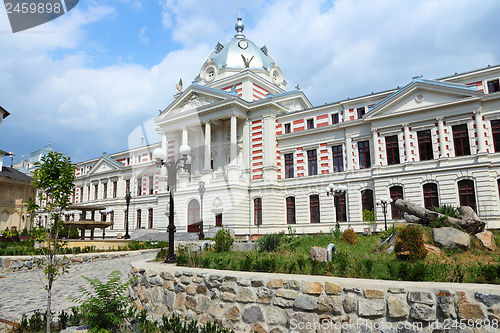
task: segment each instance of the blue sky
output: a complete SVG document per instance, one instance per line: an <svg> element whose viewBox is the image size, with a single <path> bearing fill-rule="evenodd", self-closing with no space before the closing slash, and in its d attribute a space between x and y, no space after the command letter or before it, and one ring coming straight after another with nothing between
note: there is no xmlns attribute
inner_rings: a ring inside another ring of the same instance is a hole
<svg viewBox="0 0 500 333"><path fill-rule="evenodd" d="M225 43L235 34L234 27L238 13L238 0L109 0L105 1L81 0L79 4L67 14L51 22L20 33L12 34L4 8L0 6L0 105L12 113L0 126L0 149L15 152L14 162L19 162L22 156L44 147L49 141L55 149L67 154L76 162L127 149L141 140L130 133L143 123L152 128L151 119L172 102L176 84L181 77L186 86L196 77L206 57L217 42ZM271 0L242 0L242 16L246 27L244 34L259 46L266 45L282 69L290 91L298 84L315 106L326 103L405 85L417 74L427 78L436 78L500 63L500 35L497 30L500 1L423 0L419 1L382 0Z"/></svg>

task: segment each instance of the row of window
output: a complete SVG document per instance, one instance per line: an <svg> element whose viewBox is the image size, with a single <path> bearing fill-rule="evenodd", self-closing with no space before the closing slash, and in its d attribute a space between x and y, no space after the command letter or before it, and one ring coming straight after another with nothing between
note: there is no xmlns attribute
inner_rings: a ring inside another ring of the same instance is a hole
<svg viewBox="0 0 500 333"><path fill-rule="evenodd" d="M452 127L455 152L455 156L466 156L471 154L470 144L467 126L466 124L458 125ZM434 155L430 130L423 130L417 132L419 160L423 161L435 159ZM395 165L401 163L398 135L385 136L387 165ZM371 168L370 142L367 140L358 142L359 169ZM344 171L343 145L332 146L333 172L340 172ZM318 174L317 149L307 150L308 168L308 175L314 175ZM285 178L290 178L294 177L294 153L284 154L285 166ZM496 120L491 122L495 152L500 152L500 121Z"/></svg>
<svg viewBox="0 0 500 333"><path fill-rule="evenodd" d="M76 204L76 194L78 188L81 195L78 202L83 202L84 187L83 186L79 187L75 187L73 194L72 202ZM143 183L142 177L137 179L137 196L143 196ZM154 194L154 177L149 175L149 184L148 191L149 195ZM102 183L102 199L108 199L108 183ZM112 184L112 189L111 198L117 198L118 181L114 181ZM93 200L99 200L99 184L94 184L93 187L94 191ZM90 184L87 188L87 200L91 201L91 187ZM126 187L125 192L130 191L130 180L126 180L125 187Z"/></svg>
<svg viewBox="0 0 500 333"><path fill-rule="evenodd" d="M469 206L477 212L476 200L473 180L462 180L457 183L458 187L460 206ZM425 208L431 210L435 207L439 207L438 190L437 183L425 183L422 188ZM310 223L320 223L320 200L319 195L315 194L309 196L309 215ZM346 194L335 196L336 221L343 222L347 222L347 213ZM296 224L296 212L295 197L291 196L285 199L286 205L286 218L287 224ZM369 189L361 190L362 207L362 211L367 210L374 211L374 195L373 190ZM254 198L254 225L262 225L262 198ZM389 188L390 196L392 200L403 199L403 187L397 185ZM392 206L391 211L391 219L402 219L403 215L398 209ZM498 183L500 192L500 178Z"/></svg>
<svg viewBox="0 0 500 333"><path fill-rule="evenodd" d="M136 229L138 229L142 228L142 210L137 208L136 213ZM148 211L147 229L152 229L153 227L153 208L149 208ZM123 229L125 229L128 218L128 212L129 211L125 210L124 215L124 222ZM101 221L106 221L105 217L104 215L104 220Z"/></svg>
<svg viewBox="0 0 500 333"><path fill-rule="evenodd" d="M360 119L365 115L366 111L365 107L361 107L356 109L357 119ZM333 113L335 114L331 114L331 123L332 125L340 123L339 122L339 114L337 113ZM314 118L308 118L310 119L306 119L306 128L308 129L312 129L315 127L314 122ZM292 132L292 130L291 123L285 123L284 126L284 133L287 134Z"/></svg>

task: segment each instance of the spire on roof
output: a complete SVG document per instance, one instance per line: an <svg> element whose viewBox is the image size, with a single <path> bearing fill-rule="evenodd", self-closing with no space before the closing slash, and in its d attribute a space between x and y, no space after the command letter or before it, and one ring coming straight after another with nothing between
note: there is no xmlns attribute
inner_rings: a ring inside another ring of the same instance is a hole
<svg viewBox="0 0 500 333"><path fill-rule="evenodd" d="M238 17L238 20L236 24L235 25L235 29L237 32L238 33L234 36L239 38L243 38L245 37L242 33L244 29L244 25L241 17Z"/></svg>

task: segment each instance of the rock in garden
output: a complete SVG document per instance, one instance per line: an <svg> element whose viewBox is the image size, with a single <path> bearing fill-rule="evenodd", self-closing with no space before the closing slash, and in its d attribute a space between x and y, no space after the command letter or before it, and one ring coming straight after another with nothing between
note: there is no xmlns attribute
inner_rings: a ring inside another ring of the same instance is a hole
<svg viewBox="0 0 500 333"><path fill-rule="evenodd" d="M485 231L475 234L475 237L481 242L484 247L492 251L496 249L496 246L493 234L489 231Z"/></svg>
<svg viewBox="0 0 500 333"><path fill-rule="evenodd" d="M430 253L434 253L438 254L442 251L439 248L430 244L424 244L425 247L429 254Z"/></svg>
<svg viewBox="0 0 500 333"><path fill-rule="evenodd" d="M326 263L327 261L327 249L320 247L312 247L309 254L309 258L310 260L314 260L321 261Z"/></svg>
<svg viewBox="0 0 500 333"><path fill-rule="evenodd" d="M433 234L435 245L441 248L449 249L456 248L467 250L470 246L470 235L466 233L450 227L445 227L443 228L437 228L433 229Z"/></svg>

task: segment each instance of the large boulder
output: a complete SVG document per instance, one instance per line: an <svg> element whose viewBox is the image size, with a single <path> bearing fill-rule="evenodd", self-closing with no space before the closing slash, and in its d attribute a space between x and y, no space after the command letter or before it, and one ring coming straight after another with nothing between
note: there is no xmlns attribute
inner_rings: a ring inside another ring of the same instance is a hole
<svg viewBox="0 0 500 333"><path fill-rule="evenodd" d="M434 242L437 247L448 249L457 248L461 249L466 250L470 247L470 235L466 233L450 227L445 227L441 228L437 228L433 229L433 234Z"/></svg>
<svg viewBox="0 0 500 333"><path fill-rule="evenodd" d="M496 246L493 234L489 231L485 231L475 234L475 236L481 243L484 247L490 250L495 250L496 248Z"/></svg>
<svg viewBox="0 0 500 333"><path fill-rule="evenodd" d="M320 247L312 247L309 254L309 259L323 262L327 263L327 253L328 255L327 249Z"/></svg>

